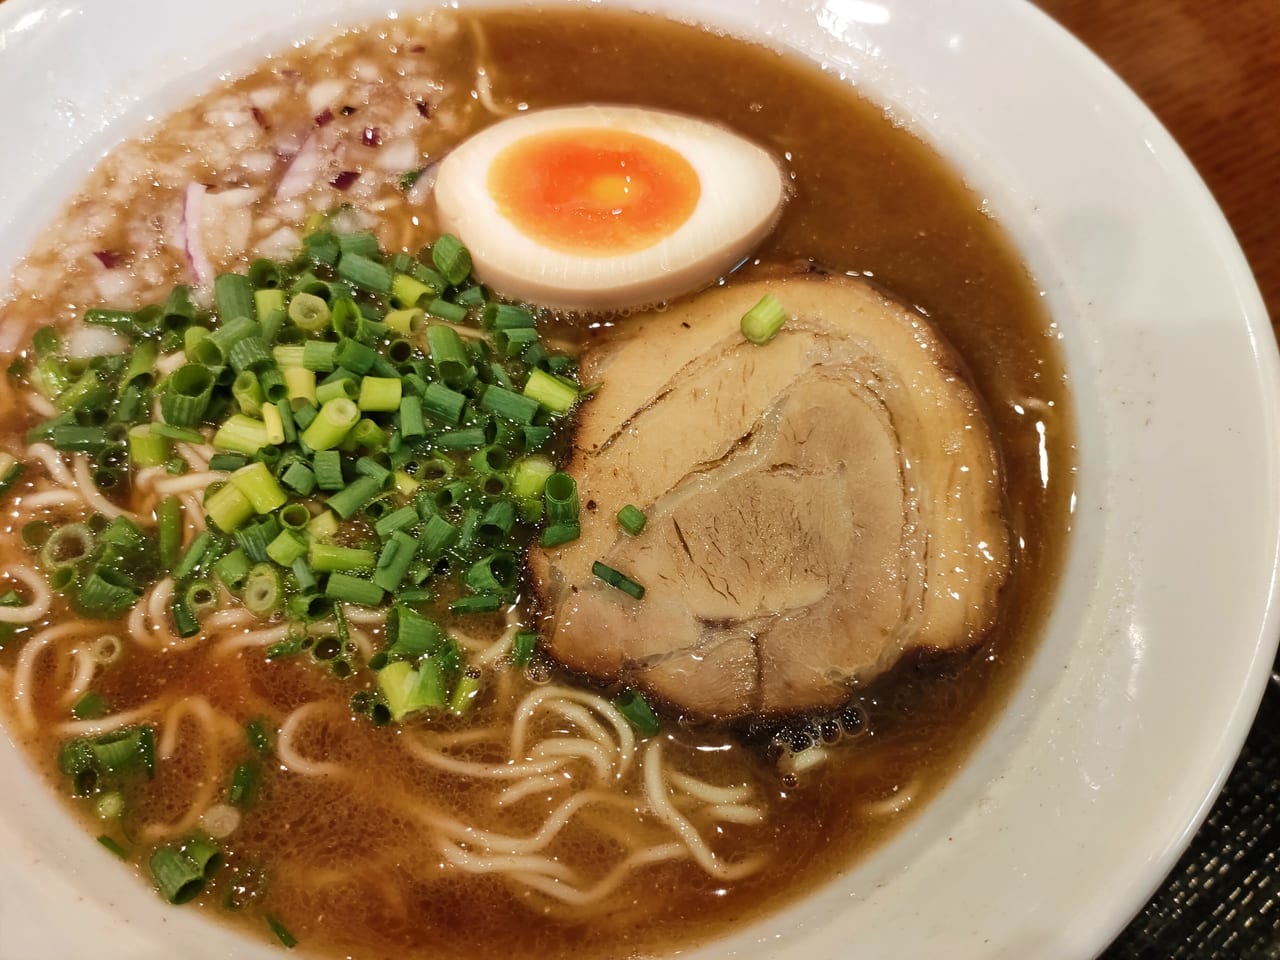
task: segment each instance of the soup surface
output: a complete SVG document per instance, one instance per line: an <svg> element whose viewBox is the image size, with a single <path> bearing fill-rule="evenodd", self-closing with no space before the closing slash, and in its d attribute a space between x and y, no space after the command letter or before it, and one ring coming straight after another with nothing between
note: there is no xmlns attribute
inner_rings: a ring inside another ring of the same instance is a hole
<svg viewBox="0 0 1280 960"><path fill-rule="evenodd" d="M361 957L621 957L683 949L781 906L845 869L928 801L962 763L1034 645L1052 597L1069 526L1073 431L1055 330L1014 250L955 172L875 105L811 65L688 26L583 10L436 15L375 24L278 54L109 153L16 273L0 325L14 355L30 351L33 332L52 323L68 340L88 307L135 308L263 257L290 259L317 210L376 233L385 251L414 251L437 236L430 198L431 164L466 135L518 109L591 101L647 105L713 119L782 157L793 191L778 227L735 278L798 263L865 277L926 316L960 354L988 412L1003 464L1014 561L995 628L976 650L948 656L914 656L855 693L847 709L821 718L719 727L666 718L658 734L635 733L610 704L617 691L596 688L542 660L511 664L512 626L530 625L531 611L460 616L446 624L483 681L471 710L380 726L352 710L352 695L377 689L367 661L383 644L383 614L348 604L351 676L337 677L318 655L266 656L291 628L253 618L227 595L192 638L179 637L169 624L164 579L119 623L84 618L59 594L45 617L10 627L0 644L0 690L10 726L61 795L72 791L56 760L67 739L149 724L155 735L155 774L122 787L123 811L75 799L87 823L145 877L152 850L211 835L225 858L197 902L261 938L292 937L319 955ZM124 512L148 528L160 498L179 497L188 545L205 523L200 494L213 479L207 444L177 444L180 474L152 467L107 493L94 493L85 455L33 449L26 434L54 412L19 376L0 384L0 447L29 466L8 497L0 542L8 568L40 569L23 532L35 520L58 526ZM546 316L542 335L573 353L597 321ZM252 802L227 802L240 767L258 770ZM11 572L9 586L28 597L31 584ZM104 709L74 711L91 692ZM255 748L245 728L266 733Z"/></svg>

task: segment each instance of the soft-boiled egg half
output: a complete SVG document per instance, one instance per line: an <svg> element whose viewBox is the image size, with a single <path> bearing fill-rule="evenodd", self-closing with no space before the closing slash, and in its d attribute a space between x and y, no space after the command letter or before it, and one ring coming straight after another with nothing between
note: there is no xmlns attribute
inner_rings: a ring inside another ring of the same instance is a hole
<svg viewBox="0 0 1280 960"><path fill-rule="evenodd" d="M567 310L607 311L651 304L707 285L739 262L775 226L785 194L783 173L775 159L760 147L716 125L679 114L627 106L585 105L527 112L490 126L459 145L439 165L434 191L441 228L458 236L471 252L477 277L504 296Z"/></svg>

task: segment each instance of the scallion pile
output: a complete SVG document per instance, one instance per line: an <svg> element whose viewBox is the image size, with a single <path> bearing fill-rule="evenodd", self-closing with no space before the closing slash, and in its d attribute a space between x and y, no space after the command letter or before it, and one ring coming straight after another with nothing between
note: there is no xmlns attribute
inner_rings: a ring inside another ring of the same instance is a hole
<svg viewBox="0 0 1280 960"><path fill-rule="evenodd" d="M333 233L322 219L291 263L257 260L246 273L217 276L207 309L192 290L179 285L160 303L132 311L89 309L83 322L112 329L129 341L126 354L71 360L51 327L37 332L27 365L11 370L48 398L60 412L31 431L27 440L89 457L93 481L108 498L126 494L140 469L187 470L178 444L213 445L212 470L226 472L203 495L208 527L184 547L181 504L170 496L157 502L154 526L121 519L32 527L29 539L54 587L69 594L84 613L110 619L126 612L159 577L173 576L172 626L180 636L193 636L227 591L260 617L283 616L299 626L293 636L267 653L272 659L308 650L343 676L351 672L342 603L379 608L390 600L399 635L377 659L382 672L374 704L394 721L425 707L461 712L475 696L476 678L430 617L442 613L494 613L513 601L521 584L523 550L545 520L544 544L564 543L578 536L577 488L547 454L558 423L580 399L573 359L544 344L532 309L495 300L471 276L470 254L448 234L418 254L384 254L372 233ZM335 636L317 636L307 625L337 617Z"/></svg>

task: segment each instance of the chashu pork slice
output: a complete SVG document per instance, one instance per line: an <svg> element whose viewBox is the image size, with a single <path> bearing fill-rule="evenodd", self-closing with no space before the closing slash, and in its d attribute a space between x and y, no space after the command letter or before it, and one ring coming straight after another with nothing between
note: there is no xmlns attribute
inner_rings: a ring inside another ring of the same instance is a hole
<svg viewBox="0 0 1280 960"><path fill-rule="evenodd" d="M569 471L577 479L582 510L580 539L558 548L533 550L531 568L541 608L543 643L553 657L575 671L636 686L696 717L718 719L789 713L838 705L854 685L887 669L911 648L959 649L976 643L992 625L1010 560L998 461L980 405L951 353L922 317L855 280L806 276L765 280L716 289L662 312L647 313L622 323L582 357L582 382L602 384L581 411ZM750 343L740 334L740 317L766 294L774 294L789 315L781 332L765 346ZM647 589L638 601L592 575L597 559L630 576ZM625 534L614 518L627 503L644 510L648 525L636 538Z"/></svg>

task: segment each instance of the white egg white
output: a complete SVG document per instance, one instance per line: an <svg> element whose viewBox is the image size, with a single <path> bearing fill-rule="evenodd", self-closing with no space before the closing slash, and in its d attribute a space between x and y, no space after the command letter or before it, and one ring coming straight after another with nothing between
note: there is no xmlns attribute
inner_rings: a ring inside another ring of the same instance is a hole
<svg viewBox="0 0 1280 960"><path fill-rule="evenodd" d="M561 309L587 312L617 310L647 305L704 287L735 265L774 228L785 196L783 172L769 152L722 127L684 115L628 106L585 105L526 112L486 128L454 149L439 165L434 193L441 229L456 234L471 251L477 276L501 295ZM586 255L554 249L522 233L502 212L487 186L491 164L506 148L528 136L560 130L587 128L619 129L647 137L675 150L691 165L700 182L700 197L688 220L654 245L629 253Z"/></svg>

